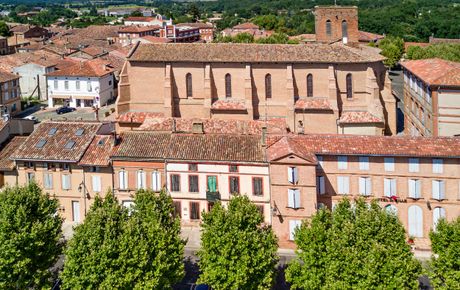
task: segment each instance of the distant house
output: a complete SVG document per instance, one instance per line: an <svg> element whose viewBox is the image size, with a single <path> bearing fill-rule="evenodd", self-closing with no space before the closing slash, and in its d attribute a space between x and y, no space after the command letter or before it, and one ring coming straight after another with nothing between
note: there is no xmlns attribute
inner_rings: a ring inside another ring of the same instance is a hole
<svg viewBox="0 0 460 290"><path fill-rule="evenodd" d="M24 25L18 25L11 28L10 31L17 39L37 39L44 40L48 38L49 36L49 31L46 29L38 26Z"/></svg>
<svg viewBox="0 0 460 290"><path fill-rule="evenodd" d="M460 44L460 39L456 39L440 38L436 38L432 36L430 36L429 41L430 44L448 43L455 44Z"/></svg>
<svg viewBox="0 0 460 290"><path fill-rule="evenodd" d="M41 100L47 100L47 93L46 74L54 71L57 64L57 61L54 59L41 58L39 59L34 59L25 63L25 64L13 68L13 72L19 76L20 76L20 80L19 80L22 96L29 97L37 97Z"/></svg>
<svg viewBox="0 0 460 290"><path fill-rule="evenodd" d="M172 19L168 19L165 17L159 14L155 15L157 16L147 17L142 17L144 16L138 17L129 17L124 20L124 24L127 26L135 25L142 26L147 26L158 25L162 27L166 26L167 25L172 25Z"/></svg>
<svg viewBox="0 0 460 290"><path fill-rule="evenodd" d="M159 35L159 31L162 27L158 25L145 26L137 25L133 25L129 26L121 27L118 32L118 36L119 42L125 45L131 44L133 39L142 38L140 37L149 36L155 36Z"/></svg>
<svg viewBox="0 0 460 290"><path fill-rule="evenodd" d="M160 30L160 37L166 38L171 40L171 42L180 43L185 43L196 42L200 40L200 30L198 27L184 26L172 25L168 25Z"/></svg>
<svg viewBox="0 0 460 290"><path fill-rule="evenodd" d="M4 55L9 53L10 51L8 44L8 41L6 37L0 36L0 55Z"/></svg>
<svg viewBox="0 0 460 290"><path fill-rule="evenodd" d="M358 31L359 35L359 42L362 43L376 43L381 40L385 38L385 37L386 36L364 31Z"/></svg>
<svg viewBox="0 0 460 290"><path fill-rule="evenodd" d="M20 94L19 79L20 78L18 75L10 73L9 72L0 70L0 101L1 111L2 115L7 114L13 116L20 112L21 110Z"/></svg>
<svg viewBox="0 0 460 290"><path fill-rule="evenodd" d="M100 107L106 104L110 99L114 98L116 93L114 89L114 69L110 66L108 61L101 59L96 59L78 63L47 74L48 98L48 103L49 107L53 107L63 105L67 105L74 108L83 107Z"/></svg>
<svg viewBox="0 0 460 290"><path fill-rule="evenodd" d="M199 22L195 23L181 23L176 25L176 26L181 27L189 27L198 28L199 30L200 35L200 39L206 42L212 42L214 39L214 32L215 30L213 25L208 23L202 23Z"/></svg>
<svg viewBox="0 0 460 290"><path fill-rule="evenodd" d="M235 26L231 28L224 29L222 32L222 36L229 36L233 37L237 35L242 33L246 33L252 35L255 39L268 37L273 34L273 31L261 29L258 25L248 22L247 23L243 23Z"/></svg>

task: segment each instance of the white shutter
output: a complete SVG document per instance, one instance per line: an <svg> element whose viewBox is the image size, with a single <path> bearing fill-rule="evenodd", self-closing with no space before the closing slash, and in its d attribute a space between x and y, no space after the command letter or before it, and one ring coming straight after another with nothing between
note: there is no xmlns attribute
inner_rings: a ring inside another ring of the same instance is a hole
<svg viewBox="0 0 460 290"><path fill-rule="evenodd" d="M337 189L339 194L344 194L344 187L343 182L344 184L343 178L342 176L338 176L337 179Z"/></svg>
<svg viewBox="0 0 460 290"><path fill-rule="evenodd" d="M423 218L422 209L418 206L414 205L409 207L408 213L409 223L409 234L410 236L419 237L423 237Z"/></svg>
<svg viewBox="0 0 460 290"><path fill-rule="evenodd" d="M369 177L367 178L366 179L366 195L371 195L372 193L372 181L370 177Z"/></svg>
<svg viewBox="0 0 460 290"><path fill-rule="evenodd" d="M390 188L391 196L395 196L397 195L396 188L396 179L390 179Z"/></svg>
<svg viewBox="0 0 460 290"><path fill-rule="evenodd" d="M394 158L384 158L384 165L385 171L394 171Z"/></svg>
<svg viewBox="0 0 460 290"><path fill-rule="evenodd" d="M444 195L443 190L444 192L444 182L440 180L433 180L432 183L432 198L440 200L441 199L443 199Z"/></svg>
<svg viewBox="0 0 460 290"><path fill-rule="evenodd" d="M295 232L296 229L301 226L301 221L299 220L290 220L289 223L289 232L290 230L289 240L294 240L294 236Z"/></svg>
<svg viewBox="0 0 460 290"><path fill-rule="evenodd" d="M338 156L338 169L347 169L347 156Z"/></svg>
<svg viewBox="0 0 460 290"><path fill-rule="evenodd" d="M419 172L419 159L417 158L409 158L409 172Z"/></svg>
<svg viewBox="0 0 460 290"><path fill-rule="evenodd" d="M292 189L288 189L288 207L290 208L294 208L294 190Z"/></svg>
<svg viewBox="0 0 460 290"><path fill-rule="evenodd" d="M66 175L62 175L62 189L67 190L71 189L70 188L70 175L64 174Z"/></svg>
<svg viewBox="0 0 460 290"><path fill-rule="evenodd" d="M137 172L137 189L146 189L146 176L145 171L141 170L140 170L138 171Z"/></svg>
<svg viewBox="0 0 460 290"><path fill-rule="evenodd" d="M433 159L432 162L432 169L433 173L443 173L443 160L441 159Z"/></svg>
<svg viewBox="0 0 460 290"><path fill-rule="evenodd" d="M156 171L152 172L152 190L155 191L160 191L161 189L161 173L159 171Z"/></svg>
<svg viewBox="0 0 460 290"><path fill-rule="evenodd" d="M369 170L369 157L365 157L361 156L363 157L359 157L359 166L360 170Z"/></svg>
<svg viewBox="0 0 460 290"><path fill-rule="evenodd" d="M385 178L384 181L384 196L389 197L391 196L391 190L390 179Z"/></svg>
<svg viewBox="0 0 460 290"><path fill-rule="evenodd" d="M408 182L408 186L409 192L408 196L412 198L417 198L416 193L416 180L413 179L409 179Z"/></svg>
<svg viewBox="0 0 460 290"><path fill-rule="evenodd" d="M433 230L436 231L436 228L438 223L440 219L444 219L446 218L445 209L440 207L435 207L433 211Z"/></svg>
<svg viewBox="0 0 460 290"><path fill-rule="evenodd" d="M293 195L294 193L294 208L300 208L300 191L299 189L295 189Z"/></svg>
<svg viewBox="0 0 460 290"><path fill-rule="evenodd" d="M359 193L362 195L366 195L366 178L364 177L359 177Z"/></svg>
<svg viewBox="0 0 460 290"><path fill-rule="evenodd" d="M293 184L297 184L298 180L298 168L296 167L288 167L288 181Z"/></svg>
<svg viewBox="0 0 460 290"><path fill-rule="evenodd" d="M94 192L101 192L101 177L99 176L92 176L92 188Z"/></svg>
<svg viewBox="0 0 460 290"><path fill-rule="evenodd" d="M45 189L52 189L53 187L53 180L52 176L53 177L51 173L45 173L44 176L44 180L45 178L44 183Z"/></svg>
<svg viewBox="0 0 460 290"><path fill-rule="evenodd" d="M124 190L128 189L127 188L127 175L126 171L123 170L119 172L119 189Z"/></svg>
<svg viewBox="0 0 460 290"><path fill-rule="evenodd" d="M417 198L421 198L421 180L415 180L415 197Z"/></svg>
<svg viewBox="0 0 460 290"><path fill-rule="evenodd" d="M444 181L440 181L440 195L439 193L440 199L445 199L445 183Z"/></svg>

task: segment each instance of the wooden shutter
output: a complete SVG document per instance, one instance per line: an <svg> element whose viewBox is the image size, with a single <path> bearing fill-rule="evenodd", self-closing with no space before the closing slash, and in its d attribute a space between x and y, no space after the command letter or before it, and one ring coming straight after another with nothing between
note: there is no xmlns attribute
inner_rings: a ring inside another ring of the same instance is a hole
<svg viewBox="0 0 460 290"><path fill-rule="evenodd" d="M419 237L423 237L423 217L422 210L419 206L415 205L409 207L408 213L409 223L409 234L410 236Z"/></svg>
<svg viewBox="0 0 460 290"><path fill-rule="evenodd" d="M215 176L208 176L207 179L208 187L208 191L211 192L217 192L217 177Z"/></svg>
<svg viewBox="0 0 460 290"><path fill-rule="evenodd" d="M152 190L155 191L160 191L161 189L161 173L158 171L153 171L152 174Z"/></svg>

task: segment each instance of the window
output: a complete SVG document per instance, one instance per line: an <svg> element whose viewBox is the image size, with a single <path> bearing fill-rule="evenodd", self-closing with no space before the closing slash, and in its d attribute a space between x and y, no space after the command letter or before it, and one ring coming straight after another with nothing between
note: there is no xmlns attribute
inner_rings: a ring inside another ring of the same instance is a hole
<svg viewBox="0 0 460 290"><path fill-rule="evenodd" d="M78 201L72 201L72 220L75 222L80 222L80 205Z"/></svg>
<svg viewBox="0 0 460 290"><path fill-rule="evenodd" d="M33 172L27 172L26 179L27 177L27 183L29 183L34 182L35 178L35 173Z"/></svg>
<svg viewBox="0 0 460 290"><path fill-rule="evenodd" d="M53 85L54 89L57 90L58 88L58 80L54 80Z"/></svg>
<svg viewBox="0 0 460 290"><path fill-rule="evenodd" d="M238 172L238 166L236 165L230 165L229 168L229 172Z"/></svg>
<svg viewBox="0 0 460 290"><path fill-rule="evenodd" d="M322 168L323 166L323 156L317 156L318 164L317 163L317 168Z"/></svg>
<svg viewBox="0 0 460 290"><path fill-rule="evenodd" d="M313 97L313 78L312 74L308 74L307 77L307 97Z"/></svg>
<svg viewBox="0 0 460 290"><path fill-rule="evenodd" d="M186 76L186 90L187 98L189 98L193 97L192 81L192 77L191 73L187 73Z"/></svg>
<svg viewBox="0 0 460 290"><path fill-rule="evenodd" d="M411 205L408 210L409 230L409 235L415 237L423 237L423 213L421 207L420 207L416 205Z"/></svg>
<svg viewBox="0 0 460 290"><path fill-rule="evenodd" d="M317 176L317 193L323 195L321 194L325 194L325 177L323 176Z"/></svg>
<svg viewBox="0 0 460 290"><path fill-rule="evenodd" d="M298 168L296 167L288 167L288 181L292 184L297 184L298 182Z"/></svg>
<svg viewBox="0 0 460 290"><path fill-rule="evenodd" d="M347 99L352 99L353 97L353 88L352 79L352 75L350 72L346 77L346 89Z"/></svg>
<svg viewBox="0 0 460 290"><path fill-rule="evenodd" d="M269 74L268 73L265 77L265 91L266 99L268 99L272 98L272 90L271 75Z"/></svg>
<svg viewBox="0 0 460 290"><path fill-rule="evenodd" d="M52 173L44 173L44 188L47 189L52 189L53 187L53 177Z"/></svg>
<svg viewBox="0 0 460 290"><path fill-rule="evenodd" d="M170 183L171 181L170 187L171 191L175 192L179 192L180 190L180 175L176 174L171 174L170 176L171 180Z"/></svg>
<svg viewBox="0 0 460 290"><path fill-rule="evenodd" d="M359 158L359 166L360 170L369 170L369 157L366 157L362 156L360 157Z"/></svg>
<svg viewBox="0 0 460 290"><path fill-rule="evenodd" d="M65 163L64 163L62 164L61 165L61 170L64 171L70 171L70 165Z"/></svg>
<svg viewBox="0 0 460 290"><path fill-rule="evenodd" d="M65 90L69 90L69 82L66 80L64 83Z"/></svg>
<svg viewBox="0 0 460 290"><path fill-rule="evenodd" d="M24 165L25 168L28 169L34 169L34 164L31 162L25 162Z"/></svg>
<svg viewBox="0 0 460 290"><path fill-rule="evenodd" d="M78 80L76 80L76 90L78 90L79 92L80 88L80 81Z"/></svg>
<svg viewBox="0 0 460 290"><path fill-rule="evenodd" d="M217 176L207 176L207 191L210 192L217 192Z"/></svg>
<svg viewBox="0 0 460 290"><path fill-rule="evenodd" d="M240 193L239 188L239 177L234 176L230 176L229 179L230 189L230 193Z"/></svg>
<svg viewBox="0 0 460 290"><path fill-rule="evenodd" d="M437 226L439 222L441 219L445 219L446 217L445 209L441 207L435 207L433 211L433 230L436 231Z"/></svg>
<svg viewBox="0 0 460 290"><path fill-rule="evenodd" d="M162 186L161 185L161 173L158 171L153 171L152 174L152 190L156 192L160 191Z"/></svg>
<svg viewBox="0 0 460 290"><path fill-rule="evenodd" d="M289 223L289 230L290 234L289 236L289 240L293 241L294 239L297 228L299 228L301 225L301 221L299 220L290 220Z"/></svg>
<svg viewBox="0 0 460 290"><path fill-rule="evenodd" d="M128 175L127 171L123 170L122 170L120 171L119 172L119 189L122 190L127 190L128 188Z"/></svg>
<svg viewBox="0 0 460 290"><path fill-rule="evenodd" d="M411 198L417 199L421 198L421 180L415 179L409 179L408 181L408 185L409 191L408 196Z"/></svg>
<svg viewBox="0 0 460 290"><path fill-rule="evenodd" d="M70 190L71 188L71 176L68 174L64 174L60 177L62 177L62 189L65 190Z"/></svg>
<svg viewBox="0 0 460 290"><path fill-rule="evenodd" d="M342 38L348 38L348 26L347 21L343 20L342 23Z"/></svg>
<svg viewBox="0 0 460 290"><path fill-rule="evenodd" d="M92 188L93 192L101 192L102 188L101 183L101 177L99 176L93 175L92 178Z"/></svg>
<svg viewBox="0 0 460 290"><path fill-rule="evenodd" d="M396 196L396 179L388 178L384 178L384 196L389 197Z"/></svg>
<svg viewBox="0 0 460 290"><path fill-rule="evenodd" d="M441 159L433 159L432 162L432 169L433 173L443 173L443 160Z"/></svg>
<svg viewBox="0 0 460 290"><path fill-rule="evenodd" d="M198 171L197 166L197 164L189 164L189 171L193 172L197 172Z"/></svg>
<svg viewBox="0 0 460 290"><path fill-rule="evenodd" d="M225 94L226 98L231 98L232 96L232 89L231 76L230 74L226 74L225 77Z"/></svg>
<svg viewBox="0 0 460 290"><path fill-rule="evenodd" d="M253 177L252 180L253 191L253 195L258 196L262 196L263 194L263 179L260 177Z"/></svg>
<svg viewBox="0 0 460 290"><path fill-rule="evenodd" d="M291 208L296 209L300 208L300 190L298 189L288 189L288 207Z"/></svg>
<svg viewBox="0 0 460 290"><path fill-rule="evenodd" d="M182 210L181 206L181 202L179 201L175 201L173 202L174 208L173 216L176 217L181 217L181 208Z"/></svg>
<svg viewBox="0 0 460 290"><path fill-rule="evenodd" d="M394 158L384 158L384 167L385 171L389 172L394 171L395 168L394 163Z"/></svg>
<svg viewBox="0 0 460 290"><path fill-rule="evenodd" d="M349 177L343 176L339 176L337 177L338 187L338 194L349 194Z"/></svg>
<svg viewBox="0 0 460 290"><path fill-rule="evenodd" d="M200 206L199 202L190 202L190 219L192 220L196 220L200 219Z"/></svg>
<svg viewBox="0 0 460 290"><path fill-rule="evenodd" d="M370 177L359 177L359 193L364 196L370 196L372 193L372 182Z"/></svg>
<svg viewBox="0 0 460 290"><path fill-rule="evenodd" d="M100 172L100 168L95 166L91 166L89 171L93 173Z"/></svg>
<svg viewBox="0 0 460 290"><path fill-rule="evenodd" d="M137 188L138 190L142 189L146 189L146 176L145 171L142 170L138 170L137 173Z"/></svg>
<svg viewBox="0 0 460 290"><path fill-rule="evenodd" d="M128 210L128 216L132 216L131 215L134 209L135 204L134 203L132 200L125 200L123 201L122 202L122 206Z"/></svg>
<svg viewBox="0 0 460 290"><path fill-rule="evenodd" d="M84 132L84 129L80 129L82 128L78 129L77 128L75 135L76 136L82 136Z"/></svg>
<svg viewBox="0 0 460 290"><path fill-rule="evenodd" d="M398 211L396 206L390 204L390 205L385 206L385 211L388 213L392 214L397 215L397 213Z"/></svg>
<svg viewBox="0 0 460 290"><path fill-rule="evenodd" d="M326 35L330 37L332 35L332 31L331 22L332 21L328 20L326 22Z"/></svg>
<svg viewBox="0 0 460 290"><path fill-rule="evenodd" d="M188 176L189 182L189 192L199 192L198 177L198 175L190 175Z"/></svg>
<svg viewBox="0 0 460 290"><path fill-rule="evenodd" d="M338 169L344 170L347 169L347 156L338 156Z"/></svg>
<svg viewBox="0 0 460 290"><path fill-rule="evenodd" d="M417 158L409 158L409 172L419 172L419 159Z"/></svg>
<svg viewBox="0 0 460 290"><path fill-rule="evenodd" d="M87 91L90 92L92 91L91 81L87 81Z"/></svg>
<svg viewBox="0 0 460 290"><path fill-rule="evenodd" d="M432 183L432 198L438 200L443 200L445 197L445 184L443 180L433 180Z"/></svg>
<svg viewBox="0 0 460 290"><path fill-rule="evenodd" d="M45 139L41 139L36 145L35 147L38 148L43 148L47 141Z"/></svg>

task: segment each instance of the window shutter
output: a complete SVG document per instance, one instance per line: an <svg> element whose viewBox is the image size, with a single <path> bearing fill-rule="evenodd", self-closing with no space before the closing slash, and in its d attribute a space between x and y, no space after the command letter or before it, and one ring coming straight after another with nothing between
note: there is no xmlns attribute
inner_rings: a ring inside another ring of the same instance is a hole
<svg viewBox="0 0 460 290"><path fill-rule="evenodd" d="M440 219L445 219L446 215L445 213L445 209L440 207L436 207L433 211L433 230L436 231L437 224L438 224Z"/></svg>
<svg viewBox="0 0 460 290"><path fill-rule="evenodd" d="M364 177L360 177L359 180L359 193L362 195L366 195L366 179Z"/></svg>
<svg viewBox="0 0 460 290"><path fill-rule="evenodd" d="M445 183L444 181L440 181L440 191L439 195L440 199L444 199L445 195Z"/></svg>
<svg viewBox="0 0 460 290"><path fill-rule="evenodd" d="M419 159L417 158L409 158L409 172L419 172Z"/></svg>
<svg viewBox="0 0 460 290"><path fill-rule="evenodd" d="M160 191L161 187L161 173L159 171L156 171L152 172L152 190L155 191Z"/></svg>
<svg viewBox="0 0 460 290"><path fill-rule="evenodd" d="M384 181L384 196L389 197L391 196L390 179L385 178Z"/></svg>
<svg viewBox="0 0 460 290"><path fill-rule="evenodd" d="M143 170L139 170L137 173L137 189L145 189L146 187L146 176L144 171Z"/></svg>
<svg viewBox="0 0 460 290"><path fill-rule="evenodd" d="M391 187L391 194L392 196L396 196L397 195L396 186L396 179L391 179L390 183Z"/></svg>
<svg viewBox="0 0 460 290"><path fill-rule="evenodd" d="M423 237L423 220L422 209L418 206L414 205L409 207L409 213L408 211L409 221L409 234L410 236L419 237Z"/></svg>
<svg viewBox="0 0 460 290"><path fill-rule="evenodd" d="M384 158L384 163L385 171L394 171L394 158Z"/></svg>
<svg viewBox="0 0 460 290"><path fill-rule="evenodd" d="M372 192L372 185L371 178L369 177L367 178L366 179L366 195L370 195Z"/></svg>
<svg viewBox="0 0 460 290"><path fill-rule="evenodd" d="M347 169L347 156L338 156L338 169Z"/></svg>
<svg viewBox="0 0 460 290"><path fill-rule="evenodd" d="M293 208L295 207L294 202L295 204L294 197L295 199L294 194L294 190L292 189L288 189L288 206L289 208Z"/></svg>
<svg viewBox="0 0 460 290"><path fill-rule="evenodd" d="M438 180L433 180L432 183L432 198L436 199L440 199L440 185Z"/></svg>
<svg viewBox="0 0 460 290"><path fill-rule="evenodd" d="M294 208L300 208L300 191L299 189L295 189L294 192Z"/></svg>
<svg viewBox="0 0 460 290"><path fill-rule="evenodd" d="M359 164L360 170L369 170L369 157L359 157Z"/></svg>
<svg viewBox="0 0 460 290"><path fill-rule="evenodd" d="M127 189L126 174L126 172L124 171L120 171L119 174L119 188L123 190L123 189Z"/></svg>
<svg viewBox="0 0 460 290"><path fill-rule="evenodd" d="M434 159L432 160L433 164L433 173L443 173L443 160L441 159Z"/></svg>
<svg viewBox="0 0 460 290"><path fill-rule="evenodd" d="M299 220L290 220L289 223L289 227L290 233L289 238L290 240L294 240L294 237L296 229L301 226L301 221Z"/></svg>
<svg viewBox="0 0 460 290"><path fill-rule="evenodd" d="M215 176L208 176L208 191L211 192L217 192L217 187L216 185L217 181L217 177Z"/></svg>
<svg viewBox="0 0 460 290"><path fill-rule="evenodd" d="M94 192L101 192L101 180L100 176L92 176L92 188Z"/></svg>
<svg viewBox="0 0 460 290"><path fill-rule="evenodd" d="M409 197L415 198L417 197L416 194L416 180L410 179L408 181Z"/></svg>
<svg viewBox="0 0 460 290"><path fill-rule="evenodd" d="M294 167L288 167L288 181L293 184L294 182L294 178L293 173Z"/></svg>
<svg viewBox="0 0 460 290"><path fill-rule="evenodd" d="M318 193L320 194L324 194L325 192L325 181L324 176L318 176L318 185L317 183Z"/></svg>
<svg viewBox="0 0 460 290"><path fill-rule="evenodd" d="M349 177L344 177L344 191L347 195L349 192Z"/></svg>

